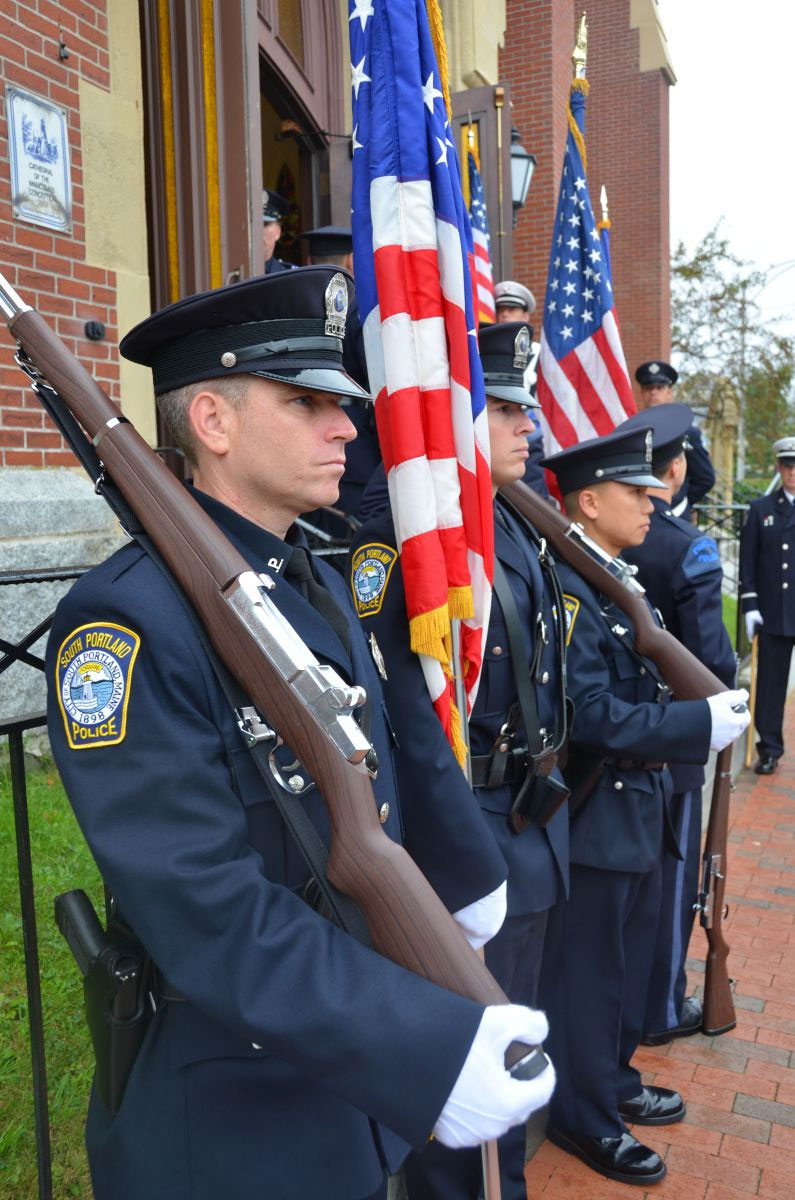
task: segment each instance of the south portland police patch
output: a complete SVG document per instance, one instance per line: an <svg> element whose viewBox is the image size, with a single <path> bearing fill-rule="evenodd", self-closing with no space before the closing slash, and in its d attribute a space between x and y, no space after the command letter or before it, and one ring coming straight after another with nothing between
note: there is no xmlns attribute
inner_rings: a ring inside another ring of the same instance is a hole
<svg viewBox="0 0 795 1200"><path fill-rule="evenodd" d="M110 622L96 622L77 627L62 643L57 655L56 676L57 693L69 746L75 750L119 744L125 736L127 708L133 669L140 643L140 637L131 630Z"/></svg>
<svg viewBox="0 0 795 1200"><path fill-rule="evenodd" d="M374 615L380 611L385 591L393 565L397 558L397 551L393 548L383 544L376 543L363 546L355 554L352 561L351 583L354 600L359 617Z"/></svg>

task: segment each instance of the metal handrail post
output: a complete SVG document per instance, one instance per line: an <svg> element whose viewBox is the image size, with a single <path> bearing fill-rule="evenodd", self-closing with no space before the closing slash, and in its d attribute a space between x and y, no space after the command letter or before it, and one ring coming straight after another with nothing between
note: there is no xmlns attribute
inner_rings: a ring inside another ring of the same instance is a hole
<svg viewBox="0 0 795 1200"><path fill-rule="evenodd" d="M53 1200L51 1150L42 1002L34 892L22 731L45 724L45 714L38 714L7 723L2 728L9 738L10 768L17 855L31 1050L39 1200Z"/></svg>

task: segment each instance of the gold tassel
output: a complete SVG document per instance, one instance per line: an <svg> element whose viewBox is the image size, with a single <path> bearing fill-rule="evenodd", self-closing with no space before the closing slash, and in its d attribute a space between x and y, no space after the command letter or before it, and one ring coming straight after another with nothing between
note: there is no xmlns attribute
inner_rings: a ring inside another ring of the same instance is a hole
<svg viewBox="0 0 795 1200"><path fill-rule="evenodd" d="M452 114L449 85L449 66L444 31L442 15L438 0L426 0L426 6L428 14L432 39L440 74L440 84L443 94L448 120L452 123Z"/></svg>
<svg viewBox="0 0 795 1200"><path fill-rule="evenodd" d="M471 585L457 587L451 587L448 592L448 606L450 618L464 620L474 616L474 606Z"/></svg>
<svg viewBox="0 0 795 1200"><path fill-rule="evenodd" d="M572 114L570 104L567 103L567 118L570 130L581 156L583 168L587 173L587 159L585 143L581 132ZM571 91L577 91L582 93L587 98L590 88L588 80L584 78L575 78L572 82L571 87Z"/></svg>
<svg viewBox="0 0 795 1200"><path fill-rule="evenodd" d="M450 713L451 743L457 761L462 770L466 770L467 756L467 748L462 733L461 715L455 703L451 702Z"/></svg>
<svg viewBox="0 0 795 1200"><path fill-rule="evenodd" d="M410 621L410 645L414 653L428 655L446 664L449 660L449 655L444 648L450 634L450 615L446 605L437 609L414 616Z"/></svg>

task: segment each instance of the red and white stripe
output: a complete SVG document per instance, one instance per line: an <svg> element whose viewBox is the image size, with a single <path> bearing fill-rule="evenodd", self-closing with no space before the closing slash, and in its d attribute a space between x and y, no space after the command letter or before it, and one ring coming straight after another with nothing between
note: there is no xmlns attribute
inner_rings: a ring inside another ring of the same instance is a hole
<svg viewBox="0 0 795 1200"><path fill-rule="evenodd" d="M410 619L447 608L451 589L472 587L474 614L462 627L462 641L468 668L465 676L469 706L474 703L490 609L493 542L488 430L485 408L473 422L470 388L469 341L476 334L466 326L464 259L457 227L436 217L430 183L426 179L401 183L393 176L376 178L370 188L374 260L379 304L367 314L363 329L371 390L376 402L376 421L388 482ZM453 688L439 658L419 655L437 715L450 736Z"/></svg>
<svg viewBox="0 0 795 1200"><path fill-rule="evenodd" d="M542 329L541 346L537 370L537 395L542 407L541 419L546 453L551 455L578 442L609 433L635 411L635 405L614 308L604 314L600 328L559 360L555 358Z"/></svg>
<svg viewBox="0 0 795 1200"><path fill-rule="evenodd" d="M487 236L473 225L472 231L474 247L476 288L478 315L479 322L494 322L496 318L496 311L494 299L494 288L492 267Z"/></svg>

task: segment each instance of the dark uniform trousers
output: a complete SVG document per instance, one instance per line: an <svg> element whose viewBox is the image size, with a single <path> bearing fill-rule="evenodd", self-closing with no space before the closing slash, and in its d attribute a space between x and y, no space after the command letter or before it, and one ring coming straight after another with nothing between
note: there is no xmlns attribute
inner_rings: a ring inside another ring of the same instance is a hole
<svg viewBox="0 0 795 1200"><path fill-rule="evenodd" d="M380 1194L387 1171L395 1171L411 1145L423 1146L463 1065L483 1009L388 962L317 914L302 900L307 868L237 730L235 718L181 602L156 565L134 544L83 577L59 606L48 645L49 725L54 755L83 832L121 912L184 1002L162 1002L148 1029L118 1113L112 1117L92 1094L86 1136L95 1200L220 1200L317 1196L348 1200ZM350 649L284 575L293 547L197 492L196 497L252 565L272 579L271 600L321 661L365 687L370 700L371 736L380 762L374 797L388 835L400 840L403 823L377 670L351 607L348 588L334 571L317 563L317 577L349 615ZM474 801L452 824L464 859L463 878L452 855L429 878L452 911L495 888L505 873L500 854L484 852L483 816ZM97 676L95 645L100 646L119 698L114 720L93 728L96 744L71 743L75 732L93 733L65 713L82 696L65 674L72 663ZM428 814L433 838L452 823L428 775L417 799L416 821ZM328 839L328 818L316 788L301 799L320 834Z"/></svg>
<svg viewBox="0 0 795 1200"><path fill-rule="evenodd" d="M665 500L654 496L650 527L642 545L625 550L622 557L638 568L638 578L667 629L730 688L734 686L736 670L735 656L722 619L722 570L717 543L687 521L676 517ZM659 927L650 980L644 1033L656 1033L678 1026L687 986L685 963L699 884L703 766L674 764L670 768L673 791L669 811L676 840L683 850L683 860L668 852L663 856Z"/></svg>
<svg viewBox="0 0 795 1200"><path fill-rule="evenodd" d="M566 894L568 883L568 819L565 803L543 830L533 823L517 836L509 826L508 816L521 779L490 789L479 787L474 790L484 818L486 844L497 845L506 863L508 914L502 929L485 947L486 963L511 1000L535 1007L548 912L558 897ZM401 747L397 765L401 796L407 798L420 792L424 780L432 777L454 814L472 793L436 718L417 657L409 649L404 589L398 559L379 598L379 611L361 617L366 634L375 633L385 659L387 705ZM513 595L526 644L526 671L531 663L539 613L543 619L545 642L533 676L540 725L552 732L559 723L561 668L556 647L552 594L539 566L537 551L521 524L498 503L495 507L495 551ZM490 755L517 693L504 615L494 593L479 692L468 726L473 760ZM480 1150L451 1151L432 1141L421 1153L411 1155L404 1166L410 1200L475 1200L482 1184ZM524 1200L525 1128L519 1125L498 1141L503 1200ZM355 542L358 550L369 545L395 547L394 532L388 508L366 521ZM434 868L427 855L450 853L444 842L415 849L409 837L410 851ZM518 743L527 745L520 730ZM356 597L356 567L352 578Z"/></svg>
<svg viewBox="0 0 795 1200"><path fill-rule="evenodd" d="M711 723L707 702L667 703L650 664L635 654L627 617L597 594L565 564L559 568L569 618L568 682L576 710L566 780L590 793L572 820L570 898L550 913L540 987L541 1006L550 1014L549 1052L557 1070L557 1084L549 1111L552 1126L592 1136L615 1137L625 1130L617 1104L641 1092L640 1075L629 1063L641 1036L659 912L660 873L664 844L680 855L668 809L671 789L669 772L659 769L660 761L705 762L708 755Z"/></svg>
<svg viewBox="0 0 795 1200"><path fill-rule="evenodd" d="M742 533L740 550L741 600L743 612L760 610L764 623L759 632L755 724L758 736L757 747L760 756L778 758L783 754L783 715L786 698L792 649L795 642L795 509L781 488L752 501Z"/></svg>

